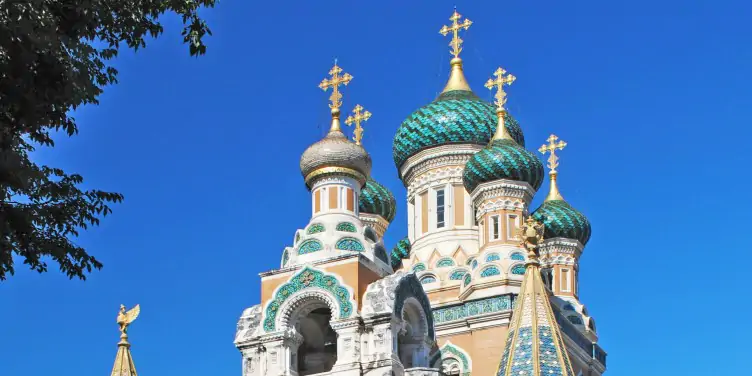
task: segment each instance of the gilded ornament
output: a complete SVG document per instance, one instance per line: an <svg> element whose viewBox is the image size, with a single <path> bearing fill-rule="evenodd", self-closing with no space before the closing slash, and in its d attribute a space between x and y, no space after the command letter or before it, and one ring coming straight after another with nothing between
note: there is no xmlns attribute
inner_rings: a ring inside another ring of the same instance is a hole
<svg viewBox="0 0 752 376"><path fill-rule="evenodd" d="M362 122L368 121L372 114L368 111L363 108L359 103L353 110L354 115L348 116L345 120L346 125L350 126L354 123L355 124L354 135L354 139L357 145L361 145L362 139L362 135L364 131L361 125Z"/></svg>
<svg viewBox="0 0 752 376"><path fill-rule="evenodd" d="M463 40L459 36L459 30L463 29L468 30L471 25L472 25L472 21L466 18L463 22L459 22L461 15L457 12L455 7L453 14L449 19L453 23L449 26L444 25L439 31L444 37L451 32L452 34L452 38L449 44L451 48L450 53L455 57L453 58L458 58L460 53L462 50L462 46Z"/></svg>
<svg viewBox="0 0 752 376"><path fill-rule="evenodd" d="M119 327L121 334L126 334L128 326L134 321L136 320L140 313L140 306L141 305L137 304L131 309L126 312L125 306L121 304L120 309L117 316L117 323Z"/></svg>
<svg viewBox="0 0 752 376"><path fill-rule="evenodd" d="M537 262L538 258L538 252L539 244L543 241L544 231L544 227L543 223L536 221L533 217L529 216L525 221L525 223L518 229L518 234L521 239L521 244L528 252L528 259Z"/></svg>
<svg viewBox="0 0 752 376"><path fill-rule="evenodd" d="M329 99L331 103L329 106L332 110L333 113L338 112L342 104L342 95L339 90L339 86L342 85L347 86L353 77L347 73L342 74L343 70L335 63L334 66L329 72L330 78L323 79L319 85L322 90L326 91L330 88L332 89L332 93Z"/></svg>

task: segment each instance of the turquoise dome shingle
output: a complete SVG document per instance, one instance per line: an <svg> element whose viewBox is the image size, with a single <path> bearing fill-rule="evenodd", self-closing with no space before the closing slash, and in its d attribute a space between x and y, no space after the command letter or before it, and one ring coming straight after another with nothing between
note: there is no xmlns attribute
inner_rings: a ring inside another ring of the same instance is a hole
<svg viewBox="0 0 752 376"><path fill-rule="evenodd" d="M366 213L379 215L389 222L392 221L396 213L396 202L392 193L385 187L369 177L359 196L359 209L361 213Z"/></svg>
<svg viewBox="0 0 752 376"><path fill-rule="evenodd" d="M485 145L489 142L497 127L497 116L492 105L482 100L470 91L460 90L456 90L443 93L433 102L415 111L402 123L395 136L393 144L393 157L398 170L408 158L425 149L446 144L467 143ZM524 137L518 122L508 115L505 124L510 134L517 143L524 146Z"/></svg>
<svg viewBox="0 0 752 376"><path fill-rule="evenodd" d="M591 235L591 225L588 219L564 200L551 200L545 202L537 209L532 214L536 220L542 222L545 226L544 238L546 239L559 237L578 240L584 246L588 241Z"/></svg>
<svg viewBox="0 0 752 376"><path fill-rule="evenodd" d="M520 146L513 141L508 139L495 140L486 147L475 154L466 163L463 174L463 183L466 190L471 193L478 185L487 182L502 179L524 181L530 184L536 192L542 183L544 175L543 164L536 155Z"/></svg>
<svg viewBox="0 0 752 376"><path fill-rule="evenodd" d="M391 255L391 265L393 269L397 269L402 263L402 259L408 258L410 256L411 248L411 244L408 237L405 237L398 242L393 249Z"/></svg>

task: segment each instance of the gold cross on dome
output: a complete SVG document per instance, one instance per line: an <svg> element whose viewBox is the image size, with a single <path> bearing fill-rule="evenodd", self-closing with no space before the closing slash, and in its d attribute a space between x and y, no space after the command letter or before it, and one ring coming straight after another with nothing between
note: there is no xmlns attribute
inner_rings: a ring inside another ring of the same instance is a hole
<svg viewBox="0 0 752 376"><path fill-rule="evenodd" d="M463 41L458 34L459 30L463 29L467 30L472 25L472 21L465 19L462 23L458 22L462 16L456 11L456 7L453 14L449 19L453 22L451 26L444 25L439 31L444 37L450 32L452 32L452 38L449 44L452 48L451 52L456 59L462 50L461 44L462 46Z"/></svg>
<svg viewBox="0 0 752 376"><path fill-rule="evenodd" d="M556 150L562 150L568 144L562 140L560 140L556 135L552 134L547 138L548 144L544 144L537 150L543 154L546 154L546 152L550 152L550 156L547 160L551 175L557 173L556 169L559 165L558 160L559 159L556 155Z"/></svg>
<svg viewBox="0 0 752 376"><path fill-rule="evenodd" d="M344 71L335 63L333 67L329 72L330 78L323 79L319 85L320 88L325 91L331 87L333 91L329 99L332 103L328 106L334 110L340 108L342 103L342 95L339 90L339 85L347 85L353 78L350 74L346 73L339 75Z"/></svg>
<svg viewBox="0 0 752 376"><path fill-rule="evenodd" d="M345 122L349 127L355 122L354 137L357 145L361 145L363 130L361 123L367 121L372 115L369 111L365 110L362 106L358 104L353 110L354 115L351 115L346 118Z"/></svg>
<svg viewBox="0 0 752 376"><path fill-rule="evenodd" d="M503 109L504 106L507 100L506 96L506 92L504 90L504 85L510 86L516 79L516 77L502 68L500 66L494 73L495 79L490 79L485 83L485 87L490 90L497 89L495 96L495 103L498 109Z"/></svg>

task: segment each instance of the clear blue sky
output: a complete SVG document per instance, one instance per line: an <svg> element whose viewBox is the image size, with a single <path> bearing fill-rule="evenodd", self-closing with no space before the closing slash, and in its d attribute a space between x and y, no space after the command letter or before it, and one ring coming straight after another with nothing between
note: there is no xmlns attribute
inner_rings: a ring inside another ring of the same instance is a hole
<svg viewBox="0 0 752 376"><path fill-rule="evenodd" d="M165 35L137 54L123 53L116 63L121 83L106 90L100 105L77 112L81 134L37 155L39 161L84 174L88 186L125 193L126 199L100 227L85 233L79 241L106 265L85 282L68 280L55 269L41 276L18 265L16 275L0 285L0 375L108 375L119 340L115 317L119 304L142 304L142 314L130 331L137 368L142 375L240 376L240 355L232 344L236 321L243 308L259 303L259 273L278 266L282 250L309 218L309 197L297 167L301 151L322 136L328 119L327 95L316 87L338 56L340 65L355 77L345 92L345 111L359 102L372 112L364 142L374 160L374 177L395 192L399 212L385 239L389 248L406 233L405 194L391 157L391 143L397 127L409 113L433 99L446 80L449 58L447 40L437 32L451 14L452 1L401 1L397 2L305 1L248 2L224 0L214 10L204 12L214 32L206 57L191 59L181 42L177 18L168 18ZM469 81L478 95L491 98L482 84L499 64L519 77L510 91L509 111L520 120L530 149L536 149L552 131L570 144L561 155L560 186L567 200L590 218L594 233L581 261L581 297L597 321L602 345L609 353L609 376L747 374L748 323L737 324L752 308L741 288L748 216L750 176L743 170L749 166L752 65L750 4L740 1L526 1L457 1L459 12L476 22L466 35L463 56Z"/></svg>

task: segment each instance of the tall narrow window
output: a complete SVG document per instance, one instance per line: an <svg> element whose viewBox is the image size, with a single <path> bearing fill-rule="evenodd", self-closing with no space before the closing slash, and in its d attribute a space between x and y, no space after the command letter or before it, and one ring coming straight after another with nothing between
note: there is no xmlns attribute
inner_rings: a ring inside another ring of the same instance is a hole
<svg viewBox="0 0 752 376"><path fill-rule="evenodd" d="M436 203L437 211L436 209L437 217L437 222L436 228L443 228L445 225L445 193L443 189L436 191Z"/></svg>
<svg viewBox="0 0 752 376"><path fill-rule="evenodd" d="M491 221L489 222L491 227L489 232L491 236L490 240L492 241L497 240L500 238L500 219L498 215L496 215L491 217Z"/></svg>
<svg viewBox="0 0 752 376"><path fill-rule="evenodd" d="M570 290L570 273L569 269L561 269L561 291L564 292L569 292Z"/></svg>

